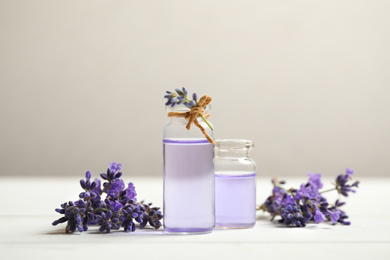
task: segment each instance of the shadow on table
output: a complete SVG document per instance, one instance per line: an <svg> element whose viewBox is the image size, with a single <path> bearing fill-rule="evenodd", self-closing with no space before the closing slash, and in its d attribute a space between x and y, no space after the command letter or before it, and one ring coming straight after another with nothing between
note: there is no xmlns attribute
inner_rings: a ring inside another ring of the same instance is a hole
<svg viewBox="0 0 390 260"><path fill-rule="evenodd" d="M110 234L105 232L100 232L97 227L93 227L88 229L88 231L83 232L79 233L81 232L66 233L64 229L59 229L43 233L43 235L49 235L53 236L58 235L97 235L95 234L104 235L112 235L116 236L121 235L141 236L144 237L165 236L184 236L181 234L174 234L165 232L163 229L155 230L151 228L139 229L138 229L134 232L124 232L123 229L115 230L111 230ZM203 235L201 234L190 234L193 235Z"/></svg>

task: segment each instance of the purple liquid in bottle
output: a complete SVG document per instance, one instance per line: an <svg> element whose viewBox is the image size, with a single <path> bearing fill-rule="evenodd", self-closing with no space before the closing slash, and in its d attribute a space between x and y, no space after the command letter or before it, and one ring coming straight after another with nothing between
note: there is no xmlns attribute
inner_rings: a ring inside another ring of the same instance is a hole
<svg viewBox="0 0 390 260"><path fill-rule="evenodd" d="M256 173L238 173L234 175L230 172L228 176L222 172L216 172L215 179L215 193L216 215L216 227L225 228L247 228L255 226L256 216Z"/></svg>
<svg viewBox="0 0 390 260"><path fill-rule="evenodd" d="M163 139L164 151L164 230L171 233L209 233L214 229L215 221L214 196L214 166L213 162L214 154L213 145L209 143L206 139Z"/></svg>

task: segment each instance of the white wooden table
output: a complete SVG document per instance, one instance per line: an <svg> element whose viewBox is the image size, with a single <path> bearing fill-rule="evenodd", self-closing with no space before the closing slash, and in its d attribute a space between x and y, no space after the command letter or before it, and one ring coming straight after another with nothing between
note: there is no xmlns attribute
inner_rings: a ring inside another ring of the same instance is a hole
<svg viewBox="0 0 390 260"><path fill-rule="evenodd" d="M117 231L107 234L101 233L94 227L87 232L71 234L64 233L65 224L54 227L50 223L61 216L53 210L65 201L76 200L81 189L78 184L80 177L55 178L41 177L32 178L10 177L0 177L0 259L6 260L12 259L96 259L245 259L342 259L347 257L352 259L390 259L390 209L389 200L385 195L389 192L390 180L385 178L377 179L360 178L361 186L356 194L352 194L347 200L345 209L352 222L351 226L323 224L310 224L305 228L287 228L269 221L269 215L258 212L257 224L253 229L233 230L218 230L206 235L167 235L163 231L139 230L133 233ZM139 199L145 199L152 202L157 206L162 206L162 178L146 178L123 176L126 182L133 181L135 184ZM271 192L270 179L258 178L257 195L258 204L262 203ZM286 178L288 187L296 185L307 180L304 176L299 179ZM325 187L332 187L324 178ZM337 198L336 194L327 197Z"/></svg>

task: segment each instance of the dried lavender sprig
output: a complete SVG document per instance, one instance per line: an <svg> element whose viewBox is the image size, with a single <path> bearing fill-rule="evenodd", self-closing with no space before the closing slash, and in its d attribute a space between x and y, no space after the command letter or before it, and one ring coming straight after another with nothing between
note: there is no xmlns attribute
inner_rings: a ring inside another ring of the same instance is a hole
<svg viewBox="0 0 390 260"><path fill-rule="evenodd" d="M197 94L195 93L192 94L192 100L188 98L188 91L183 86L182 90L181 90L177 88L174 90L177 92L166 91L166 95L164 95L164 98L167 98L167 102L164 105L174 107L175 105L179 105L182 104L191 109L197 105L198 101ZM198 114L202 119L208 126L212 131L214 129L213 128L202 114Z"/></svg>
<svg viewBox="0 0 390 260"><path fill-rule="evenodd" d="M67 223L66 228L66 233L79 231L80 232L87 231L89 225L97 224L101 232L109 232L113 229L118 229L122 226L125 231L136 231L136 226L134 222L139 223L141 229L148 224L155 229L160 228L162 215L158 207L151 207L151 203L145 205L143 201L137 202L136 198L137 194L133 183L129 183L126 189L123 181L121 178L122 172L120 172L122 165L114 162L109 165L106 173L101 174L102 179L107 180L103 185L103 191L100 186L100 180L96 178L95 181L91 182L91 172L86 172L86 180L81 180L80 185L85 191L79 194L80 200L73 202L64 203L56 211L64 216L53 222L52 225L57 225L61 223ZM101 195L106 192L106 198L102 201Z"/></svg>
<svg viewBox="0 0 390 260"><path fill-rule="evenodd" d="M299 227L303 227L312 220L317 224L329 219L333 224L340 223L346 225L350 225L351 221L347 221L348 217L344 211L339 210L339 207L346 204L337 200L333 206L330 206L326 199L322 194L329 191L336 190L343 196L348 196L348 193L356 191L351 188L354 187L358 187L359 182L357 181L351 184L348 182L352 179L351 176L354 172L351 168L347 168L345 174L341 174L337 176L335 186L334 188L322 192L318 191L323 187L320 174L309 174L309 179L306 184L302 184L299 189L293 189L285 190L282 186L285 182L280 182L276 179L271 180L274 186L272 193L262 205L256 209L269 212L272 216L272 221L277 215L282 218L278 221L287 225L294 225Z"/></svg>

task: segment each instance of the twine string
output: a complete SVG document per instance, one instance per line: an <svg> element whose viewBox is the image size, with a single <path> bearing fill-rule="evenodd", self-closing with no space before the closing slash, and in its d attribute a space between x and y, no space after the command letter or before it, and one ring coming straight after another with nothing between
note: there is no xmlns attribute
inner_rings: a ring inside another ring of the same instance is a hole
<svg viewBox="0 0 390 260"><path fill-rule="evenodd" d="M197 117L200 115L207 119L210 115L211 114L205 113L204 108L211 102L212 98L208 95L204 95L190 111L184 112L170 112L168 113L168 117L175 117L179 118L180 117L184 118L189 121L188 122L186 126L187 130L191 130L191 125L194 124L200 129L210 143L215 144L214 140L211 137L200 123L198 122Z"/></svg>

